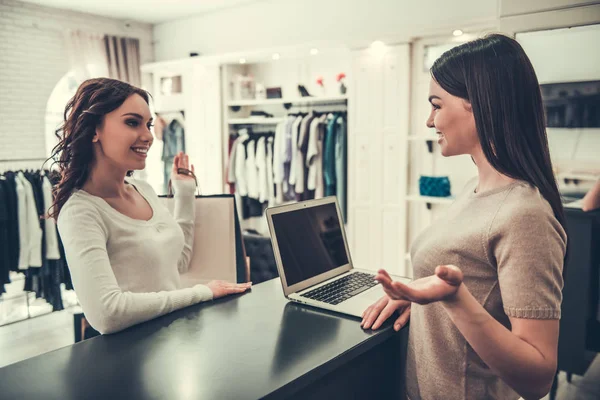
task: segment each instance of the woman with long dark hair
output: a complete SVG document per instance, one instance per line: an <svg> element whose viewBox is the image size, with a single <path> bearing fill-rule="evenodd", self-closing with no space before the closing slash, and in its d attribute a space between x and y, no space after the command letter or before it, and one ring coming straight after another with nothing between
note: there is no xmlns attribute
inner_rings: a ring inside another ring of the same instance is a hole
<svg viewBox="0 0 600 400"><path fill-rule="evenodd" d="M549 390L556 371L563 266L567 240L563 210L549 155L541 94L534 70L522 47L513 39L500 35L489 36L460 45L444 53L431 68L430 101L432 109L426 125L436 129L443 156L470 154L477 167L479 176L469 182L445 215L419 235L412 245L411 252L415 280L410 285L392 281L385 270L380 270L376 278L383 286L387 295L364 312L362 327L376 329L397 310L401 313L394 326L397 330L411 318L406 375L407 394L409 399L495 399L542 398Z"/></svg>
<svg viewBox="0 0 600 400"><path fill-rule="evenodd" d="M251 284L236 284L219 281L182 289L179 274L186 271L191 257L194 231L194 207L195 177L187 155L180 153L175 157L171 177L175 192L174 218L160 202L149 184L130 177L132 171L144 169L148 150L154 140L151 132L152 118L149 107L149 93L119 80L100 78L83 82L65 108L64 125L56 132L60 140L54 151L53 158L58 162L61 178L55 190L55 199L50 215L56 218L75 290L87 320L100 334L112 333L190 305L247 290Z"/></svg>

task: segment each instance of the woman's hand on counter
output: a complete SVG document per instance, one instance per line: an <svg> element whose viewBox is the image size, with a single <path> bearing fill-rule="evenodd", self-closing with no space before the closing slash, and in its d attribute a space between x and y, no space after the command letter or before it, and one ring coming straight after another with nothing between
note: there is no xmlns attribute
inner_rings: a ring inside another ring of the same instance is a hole
<svg viewBox="0 0 600 400"><path fill-rule="evenodd" d="M213 294L213 299L224 297L229 295L242 293L246 291L251 288L252 284L251 282L239 284L236 284L224 281L219 280L215 280L206 284L211 290Z"/></svg>
<svg viewBox="0 0 600 400"><path fill-rule="evenodd" d="M380 328L383 323L397 310L400 315L394 323L394 330L399 331L409 320L411 308L411 302L404 300L392 300L386 295L379 300L364 311L362 317L361 327L364 329L371 329L375 330Z"/></svg>
<svg viewBox="0 0 600 400"><path fill-rule="evenodd" d="M379 270L375 280L381 283L385 292L391 299L398 300L405 300L419 304L427 304L439 301L446 300L452 301L463 281L463 273L459 268L453 265L442 265L435 268L435 274L427 277L415 280L407 284L397 281L393 281L388 273L384 270Z"/></svg>

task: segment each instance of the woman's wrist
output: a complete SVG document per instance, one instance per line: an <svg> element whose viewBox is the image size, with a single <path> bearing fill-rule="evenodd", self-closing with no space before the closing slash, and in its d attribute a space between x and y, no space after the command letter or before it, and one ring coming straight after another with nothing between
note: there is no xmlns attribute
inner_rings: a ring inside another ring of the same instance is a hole
<svg viewBox="0 0 600 400"><path fill-rule="evenodd" d="M176 196L179 195L188 196L192 195L193 196L196 190L196 185L194 180L184 179L174 179L172 182L173 188Z"/></svg>
<svg viewBox="0 0 600 400"><path fill-rule="evenodd" d="M459 287L458 288L454 294L442 300L443 305L446 307L450 308L460 306L461 300L463 300L468 292L468 290L464 284L465 283L460 283Z"/></svg>

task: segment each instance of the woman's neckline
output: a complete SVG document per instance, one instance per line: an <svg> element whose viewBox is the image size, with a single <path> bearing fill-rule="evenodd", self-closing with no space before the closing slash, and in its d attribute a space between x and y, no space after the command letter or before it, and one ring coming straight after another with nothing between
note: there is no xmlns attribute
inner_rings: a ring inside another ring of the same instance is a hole
<svg viewBox="0 0 600 400"><path fill-rule="evenodd" d="M496 194L504 192L514 187L526 185L526 182L519 180L515 180L512 182L505 185L501 186L481 192L482 191L476 191L478 183L478 179L474 179L474 184L469 193L469 197L474 198L478 198L485 197Z"/></svg>
<svg viewBox="0 0 600 400"><path fill-rule="evenodd" d="M91 198L93 200L103 208L113 214L126 221L136 223L136 224L145 225L153 223L156 217L156 212L151 202L137 186L132 182L126 179L125 183L130 185L139 193L149 206L152 212L152 216L147 220L133 218L126 215L117 210L113 207L103 198L89 193L83 189L79 189L78 193L80 193L87 197Z"/></svg>

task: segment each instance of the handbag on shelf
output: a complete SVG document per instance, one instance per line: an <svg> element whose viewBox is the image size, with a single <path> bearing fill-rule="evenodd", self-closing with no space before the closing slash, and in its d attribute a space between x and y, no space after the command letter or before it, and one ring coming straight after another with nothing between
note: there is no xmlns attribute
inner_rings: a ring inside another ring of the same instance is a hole
<svg viewBox="0 0 600 400"><path fill-rule="evenodd" d="M248 282L250 275L246 257L240 224L236 207L234 195L227 194L219 195L200 195L199 190L194 200L195 212L195 221L193 249L188 271L181 275L182 287L189 287L199 284L204 284L212 280L225 280L230 282L241 283ZM169 194L158 197L173 215L175 199L174 199L170 181L169 184Z"/></svg>
<svg viewBox="0 0 600 400"><path fill-rule="evenodd" d="M419 177L419 191L422 196L439 197L451 197L450 179L446 176L440 177L424 176Z"/></svg>

